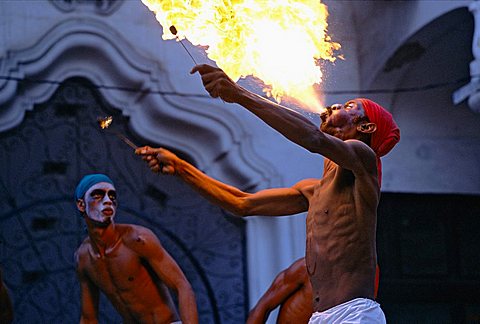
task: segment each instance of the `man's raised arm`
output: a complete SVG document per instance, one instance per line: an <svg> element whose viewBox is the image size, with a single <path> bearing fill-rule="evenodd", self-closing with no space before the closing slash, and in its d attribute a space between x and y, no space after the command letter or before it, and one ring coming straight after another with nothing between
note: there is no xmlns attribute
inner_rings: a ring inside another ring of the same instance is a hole
<svg viewBox="0 0 480 324"><path fill-rule="evenodd" d="M204 64L195 66L190 73L198 72L201 76L204 87L213 98L220 97L226 102L239 104L254 114L271 127L293 142L313 153L317 153L332 160L336 163L349 170L363 172L365 167L358 161L366 160L358 156L365 156L365 144L353 145L321 131L319 127L299 113L286 107L277 104L249 91L238 85L231 79L221 69ZM369 159L375 163L375 158L373 152L371 152Z"/></svg>
<svg viewBox="0 0 480 324"><path fill-rule="evenodd" d="M323 134L311 121L295 111L275 103L251 92L238 85L225 74L223 70L209 65L204 64L195 66L191 72L192 74L198 72L201 76L204 87L208 91L211 96L215 98L219 97L225 101L231 103L236 103L241 105L260 118L266 123L290 140L310 151L312 150L312 142L315 136Z"/></svg>

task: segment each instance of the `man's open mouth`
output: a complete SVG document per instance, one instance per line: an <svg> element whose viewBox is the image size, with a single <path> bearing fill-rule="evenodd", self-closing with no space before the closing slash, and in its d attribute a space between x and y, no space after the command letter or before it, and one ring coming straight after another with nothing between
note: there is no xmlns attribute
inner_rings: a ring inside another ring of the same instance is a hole
<svg viewBox="0 0 480 324"><path fill-rule="evenodd" d="M328 107L325 107L325 111L320 114L320 119L321 117L322 122L325 122L330 115L332 115L332 110L330 106L326 106Z"/></svg>
<svg viewBox="0 0 480 324"><path fill-rule="evenodd" d="M102 214L106 216L112 216L114 211L112 210L114 209L109 208L105 208L107 209L102 210Z"/></svg>

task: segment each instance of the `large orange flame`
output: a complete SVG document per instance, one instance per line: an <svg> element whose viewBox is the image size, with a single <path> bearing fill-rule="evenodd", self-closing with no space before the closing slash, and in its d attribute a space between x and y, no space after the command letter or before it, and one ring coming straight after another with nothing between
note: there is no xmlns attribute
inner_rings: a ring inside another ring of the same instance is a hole
<svg viewBox="0 0 480 324"><path fill-rule="evenodd" d="M186 38L194 45L208 46L207 55L234 80L251 75L261 79L265 85L264 92L279 102L290 97L301 103L303 107L318 112L321 106L319 97L315 93L313 86L322 82L322 74L319 64L320 60L335 61L334 52L340 48L339 44L332 41L326 32L328 12L327 7L318 0L146 0L142 0L156 15L157 19L163 27L163 39ZM177 35L172 34L169 26L174 26L179 31Z"/></svg>

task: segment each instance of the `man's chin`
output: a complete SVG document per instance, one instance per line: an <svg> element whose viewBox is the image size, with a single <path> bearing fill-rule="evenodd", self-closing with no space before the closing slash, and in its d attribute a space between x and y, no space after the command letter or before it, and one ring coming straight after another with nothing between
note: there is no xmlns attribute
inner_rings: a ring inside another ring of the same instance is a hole
<svg viewBox="0 0 480 324"><path fill-rule="evenodd" d="M332 130L326 123L322 123L320 127L320 129L321 131L330 135L334 134L333 133Z"/></svg>
<svg viewBox="0 0 480 324"><path fill-rule="evenodd" d="M92 225L96 227L105 228L109 226L112 222L112 218L110 217L109 217L102 220L97 220L90 218L89 219Z"/></svg>

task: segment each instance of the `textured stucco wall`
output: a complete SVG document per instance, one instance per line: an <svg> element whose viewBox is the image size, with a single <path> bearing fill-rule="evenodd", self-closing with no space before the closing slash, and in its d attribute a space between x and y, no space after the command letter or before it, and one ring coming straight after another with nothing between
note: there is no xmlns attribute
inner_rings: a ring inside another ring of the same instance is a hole
<svg viewBox="0 0 480 324"><path fill-rule="evenodd" d="M433 92L418 94L373 95L380 102L394 109L393 114L402 128L402 142L384 161L384 190L410 192L442 192L479 193L478 169L479 151L479 116L459 107L457 111L448 100L454 87ZM345 60L338 60L333 64L325 64L325 103L343 102L361 94L356 91L380 86L384 87L407 86L421 74L426 76L426 82L438 82L436 75L428 79L429 68L418 65L401 73L406 76L389 83L381 75L381 68L397 48L409 37L434 18L457 7L468 5L468 1L326 1L330 12L330 33L333 39L341 43ZM189 93L204 93L197 75L192 77L189 73L193 63L178 43L161 41L161 29L151 13L138 1L125 1L114 14L100 18L104 22L121 34L141 54L159 64L159 69L166 72L169 77L167 81L172 90ZM304 215L276 219L256 218L250 219L247 226L250 275L250 302L252 306L278 272L304 253L305 240ZM323 159L292 144L244 110L215 100L204 100L197 109L226 109L248 132L248 139L254 152L268 163L276 178L271 182L277 186L289 186L304 178L321 176ZM47 2L33 1L0 1L0 59L4 58L8 50L17 50L31 46L57 22L66 18L80 18L90 14L87 5L71 13L61 13ZM189 46L198 63L208 62L202 53ZM469 182L455 175L462 170L471 170L468 174ZM232 162L231 167L244 167L242 161ZM264 182L257 185L260 190L268 184ZM411 110L411 106L427 108ZM464 68L452 65L453 70ZM252 90L259 90L247 83ZM212 127L207 122L204 127Z"/></svg>

